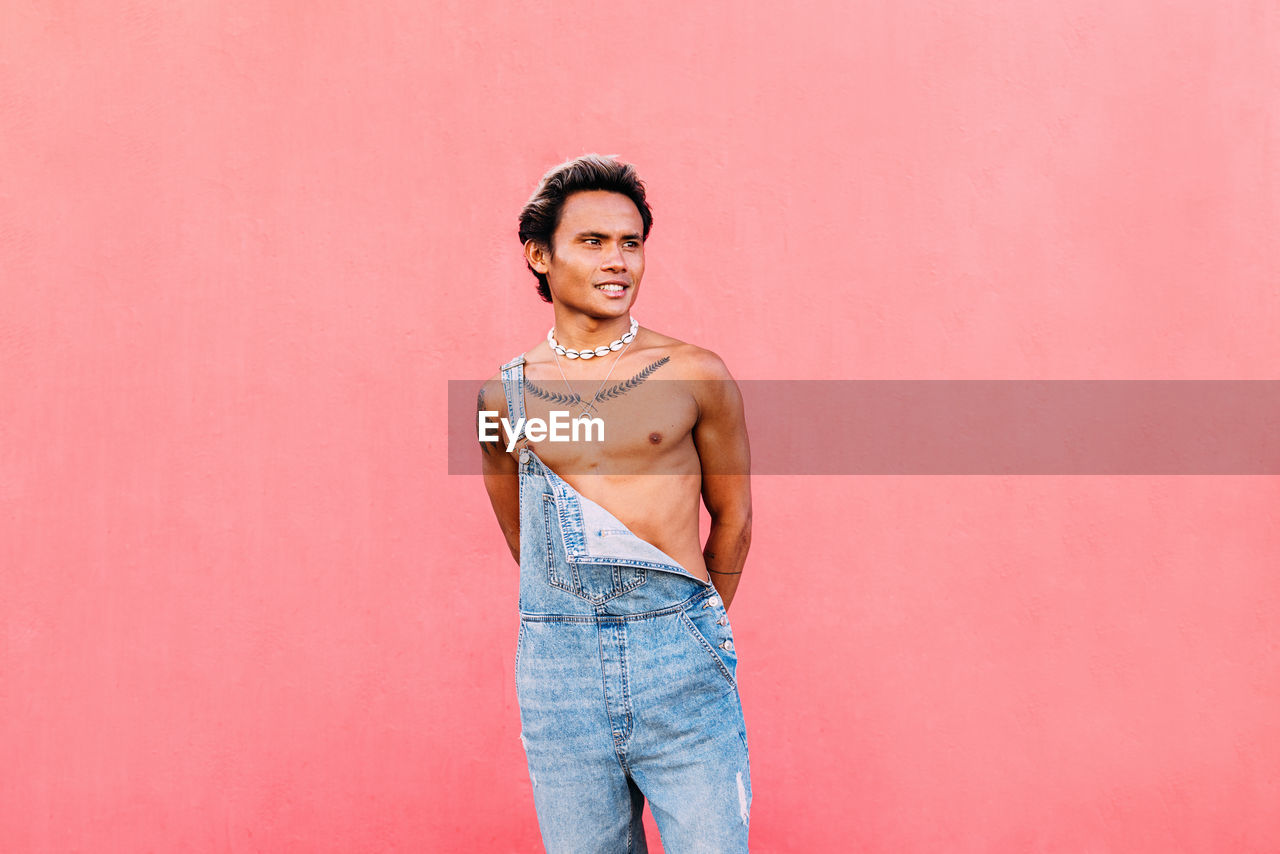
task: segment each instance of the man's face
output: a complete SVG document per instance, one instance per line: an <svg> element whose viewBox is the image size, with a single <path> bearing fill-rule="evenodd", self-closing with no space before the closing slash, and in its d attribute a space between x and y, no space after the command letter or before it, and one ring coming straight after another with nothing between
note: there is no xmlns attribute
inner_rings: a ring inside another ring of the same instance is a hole
<svg viewBox="0 0 1280 854"><path fill-rule="evenodd" d="M558 225L552 239L554 250L550 253L534 248L528 250L533 268L546 275L554 301L598 319L626 316L634 303L644 270L643 221L635 204L625 195L610 191L592 190L575 192L565 199Z"/></svg>

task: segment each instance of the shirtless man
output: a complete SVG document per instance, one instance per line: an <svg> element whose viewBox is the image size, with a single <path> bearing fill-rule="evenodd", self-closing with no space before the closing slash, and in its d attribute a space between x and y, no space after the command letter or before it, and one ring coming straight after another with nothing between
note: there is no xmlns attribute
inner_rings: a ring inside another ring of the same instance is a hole
<svg viewBox="0 0 1280 854"><path fill-rule="evenodd" d="M515 673L522 731L541 833L547 851L646 851L641 814L647 796L667 852L746 852L750 794L746 731L737 688L736 659L727 611L737 588L751 539L749 452L739 391L718 355L633 323L631 315L645 270L644 244L653 223L642 184L631 165L588 154L548 171L520 217L520 236L541 297L554 307L551 335L508 363L479 392L478 410L514 424L550 419L556 410L601 420L603 439L565 442L520 435L509 453L507 439L481 442L485 486L512 555L520 565L520 624ZM699 545L699 499L705 502L712 523L705 548Z"/></svg>

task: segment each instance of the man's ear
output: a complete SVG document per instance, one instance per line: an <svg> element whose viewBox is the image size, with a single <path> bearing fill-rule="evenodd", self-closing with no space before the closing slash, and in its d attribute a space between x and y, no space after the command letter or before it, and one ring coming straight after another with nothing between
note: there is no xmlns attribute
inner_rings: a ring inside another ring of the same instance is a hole
<svg viewBox="0 0 1280 854"><path fill-rule="evenodd" d="M537 272L545 275L549 267L549 248L534 239L529 239L524 246L525 255L529 265Z"/></svg>

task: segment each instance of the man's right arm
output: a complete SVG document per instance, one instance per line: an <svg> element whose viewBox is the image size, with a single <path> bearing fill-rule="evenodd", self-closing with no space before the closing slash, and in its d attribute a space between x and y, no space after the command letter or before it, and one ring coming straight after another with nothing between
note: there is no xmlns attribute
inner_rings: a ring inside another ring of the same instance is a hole
<svg viewBox="0 0 1280 854"><path fill-rule="evenodd" d="M519 533L520 529L518 468L516 462L506 450L504 442L481 442L482 470L485 486L494 511L513 558L519 563L520 548ZM492 378L481 387L477 399L477 417L482 411L498 412L497 418L508 417L505 396L499 375Z"/></svg>

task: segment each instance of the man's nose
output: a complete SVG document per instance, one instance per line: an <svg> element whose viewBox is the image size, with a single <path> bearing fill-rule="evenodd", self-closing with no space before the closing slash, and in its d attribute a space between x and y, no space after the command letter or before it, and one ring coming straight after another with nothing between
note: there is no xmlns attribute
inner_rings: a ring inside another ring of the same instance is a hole
<svg viewBox="0 0 1280 854"><path fill-rule="evenodd" d="M626 266L625 258L621 248L618 244L613 244L610 249L606 250L604 258L602 262L602 267L613 270L624 270Z"/></svg>

